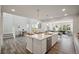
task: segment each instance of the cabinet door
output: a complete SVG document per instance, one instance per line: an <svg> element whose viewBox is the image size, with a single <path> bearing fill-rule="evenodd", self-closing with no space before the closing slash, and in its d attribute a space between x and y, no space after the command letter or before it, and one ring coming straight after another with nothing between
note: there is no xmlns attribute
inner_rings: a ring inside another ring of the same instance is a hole
<svg viewBox="0 0 79 59"><path fill-rule="evenodd" d="M56 43L58 39L58 35L56 34L52 36L52 46Z"/></svg>
<svg viewBox="0 0 79 59"><path fill-rule="evenodd" d="M27 38L26 42L27 40L27 48L31 53L32 51L32 39L31 38Z"/></svg>
<svg viewBox="0 0 79 59"><path fill-rule="evenodd" d="M41 54L42 53L41 50L42 52L41 43L42 43L41 40L35 39L33 39L33 53L36 54Z"/></svg>
<svg viewBox="0 0 79 59"><path fill-rule="evenodd" d="M46 43L47 40L45 39L41 40L33 39L33 53L38 54L44 54L46 51L46 47L47 49L46 45L47 41Z"/></svg>
<svg viewBox="0 0 79 59"><path fill-rule="evenodd" d="M52 37L48 37L47 40L47 52L52 46Z"/></svg>
<svg viewBox="0 0 79 59"><path fill-rule="evenodd" d="M47 47L47 41L48 40L44 39L42 41L42 53L46 53Z"/></svg>

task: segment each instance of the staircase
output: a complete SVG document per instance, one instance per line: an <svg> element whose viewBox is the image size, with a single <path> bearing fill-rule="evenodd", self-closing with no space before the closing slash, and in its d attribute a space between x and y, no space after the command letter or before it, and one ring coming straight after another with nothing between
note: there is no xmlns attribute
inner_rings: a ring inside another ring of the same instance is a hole
<svg viewBox="0 0 79 59"><path fill-rule="evenodd" d="M14 38L13 35L13 33L8 33L10 34L3 34L3 39L10 39Z"/></svg>

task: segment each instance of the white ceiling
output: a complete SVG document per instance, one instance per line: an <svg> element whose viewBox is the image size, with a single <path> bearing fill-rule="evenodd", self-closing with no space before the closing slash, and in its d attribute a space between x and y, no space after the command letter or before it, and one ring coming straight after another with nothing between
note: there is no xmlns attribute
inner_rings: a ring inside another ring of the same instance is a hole
<svg viewBox="0 0 79 59"><path fill-rule="evenodd" d="M48 18L52 17L56 18L54 17L60 17L64 16L65 13L69 14L67 15L71 15L78 14L79 12L79 6L77 5L6 5L8 6L3 6L3 9L1 9L5 12L13 14L27 17L36 18L40 20L44 20ZM37 16L37 9L39 9L39 19ZM67 10L64 12L62 12L63 7L64 8ZM12 12L11 9L15 9L15 12Z"/></svg>

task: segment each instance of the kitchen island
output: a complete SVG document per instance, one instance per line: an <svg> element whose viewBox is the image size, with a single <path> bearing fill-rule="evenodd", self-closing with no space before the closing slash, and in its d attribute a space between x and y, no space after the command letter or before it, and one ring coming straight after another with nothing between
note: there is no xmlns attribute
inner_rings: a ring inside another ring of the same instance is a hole
<svg viewBox="0 0 79 59"><path fill-rule="evenodd" d="M27 44L26 48L32 53L35 54L43 54L47 52L57 41L57 35L55 34L48 34L43 33L39 34L27 35L26 36L27 40L26 38ZM54 39L54 37L55 37L55 38Z"/></svg>

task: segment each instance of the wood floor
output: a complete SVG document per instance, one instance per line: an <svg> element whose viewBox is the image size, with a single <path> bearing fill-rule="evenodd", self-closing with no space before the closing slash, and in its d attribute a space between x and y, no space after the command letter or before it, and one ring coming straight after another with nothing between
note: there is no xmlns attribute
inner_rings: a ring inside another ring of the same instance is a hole
<svg viewBox="0 0 79 59"><path fill-rule="evenodd" d="M5 39L3 42L4 45L3 46L1 49L1 53L4 54L31 54L26 48L26 42L25 37L18 37L15 39ZM75 54L75 51L72 37L71 36L63 35L60 37L59 36L58 42L49 50L47 54Z"/></svg>
<svg viewBox="0 0 79 59"><path fill-rule="evenodd" d="M75 54L75 49L73 39L71 36L63 35L60 37L59 36L58 42L52 47L50 51L48 51L48 54Z"/></svg>
<svg viewBox="0 0 79 59"><path fill-rule="evenodd" d="M3 42L3 46L1 50L1 53L4 54L29 54L30 53L26 48L26 41L24 37L19 37L17 38L15 39L17 40L13 39L5 39Z"/></svg>

